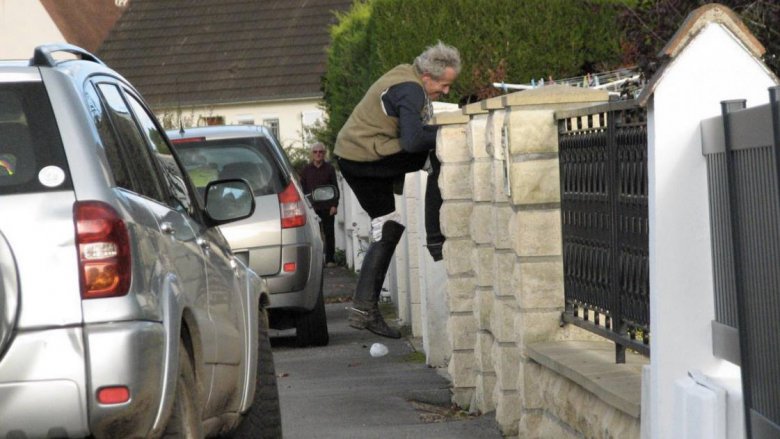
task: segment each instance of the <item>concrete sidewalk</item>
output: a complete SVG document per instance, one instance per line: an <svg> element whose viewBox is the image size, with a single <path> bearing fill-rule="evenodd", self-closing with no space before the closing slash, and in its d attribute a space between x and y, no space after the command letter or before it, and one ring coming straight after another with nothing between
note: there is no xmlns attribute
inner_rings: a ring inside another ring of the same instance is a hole
<svg viewBox="0 0 780 439"><path fill-rule="evenodd" d="M450 405L450 382L440 372L424 364L424 354L415 350L413 341L405 339L395 340L379 337L367 331L358 331L347 326L345 307L351 305L341 301L352 294L356 279L350 271L340 267L327 269L324 290L326 295L330 342L329 346L316 348L295 348L294 330L272 332L272 342L280 396L284 437L293 438L502 438L492 414L475 416ZM382 357L374 358L368 353L373 343L383 343L390 352Z"/></svg>

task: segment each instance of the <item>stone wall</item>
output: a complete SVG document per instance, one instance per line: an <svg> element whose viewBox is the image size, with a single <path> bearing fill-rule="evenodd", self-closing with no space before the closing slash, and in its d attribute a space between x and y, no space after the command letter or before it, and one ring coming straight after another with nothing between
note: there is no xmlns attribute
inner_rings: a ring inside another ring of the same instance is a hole
<svg viewBox="0 0 780 439"><path fill-rule="evenodd" d="M609 437L610 427L588 430L576 419L589 419L586 424L603 425L611 419L620 419L620 432L629 432L626 437L638 437L639 421L602 402L598 407L576 392L589 393L583 387L528 358L526 347L532 343L551 340L594 339L593 335L570 326L560 327L560 317L564 305L556 110L603 103L608 99L606 92L562 86L550 86L512 94L468 105L460 111L437 116L435 123L442 125L436 150L443 166L439 181L444 201L441 212L442 230L446 237L444 256L449 317L446 325L452 354L447 368L453 383L453 403L483 412L494 411L504 435L526 437ZM571 401L582 401L585 405L573 410ZM580 416L578 412L592 410L594 415ZM572 390L558 394L562 386Z"/></svg>

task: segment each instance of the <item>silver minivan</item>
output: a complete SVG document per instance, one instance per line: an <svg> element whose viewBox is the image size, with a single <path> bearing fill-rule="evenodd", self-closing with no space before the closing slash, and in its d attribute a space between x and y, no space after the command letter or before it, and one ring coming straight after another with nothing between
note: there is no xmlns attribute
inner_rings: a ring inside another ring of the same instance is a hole
<svg viewBox="0 0 780 439"><path fill-rule="evenodd" d="M247 125L201 127L167 131L167 133L198 191L202 192L209 182L217 179L238 178L247 181L253 190L257 207L252 217L220 227L235 254L253 270L267 280L271 298L269 308L270 327L277 329L296 328L296 341L299 346L322 346L328 344L329 336L322 291L324 267L323 243L319 219L302 190L295 173L283 149L266 127Z"/></svg>
<svg viewBox="0 0 780 439"><path fill-rule="evenodd" d="M221 434L236 437L281 436L279 405L265 310L269 295L264 281L233 255L218 226L253 216L255 206L250 187L240 179L213 181L199 197L159 125L134 87L94 56L73 45L38 46L30 61L0 61L0 437L198 437Z"/></svg>

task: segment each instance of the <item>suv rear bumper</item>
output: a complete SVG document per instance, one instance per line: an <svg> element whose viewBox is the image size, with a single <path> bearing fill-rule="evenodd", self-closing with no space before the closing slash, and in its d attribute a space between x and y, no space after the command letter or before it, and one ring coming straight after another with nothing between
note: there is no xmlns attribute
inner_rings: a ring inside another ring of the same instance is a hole
<svg viewBox="0 0 780 439"><path fill-rule="evenodd" d="M165 344L162 324L153 322L124 322L118 323L18 332L0 361L0 412L3 418L0 424L0 437L17 434L21 437L117 437L146 437L158 412L149 407L159 407L162 387L162 357ZM108 405L98 404L95 391L107 385L114 386L126 385L130 391L130 400L122 404Z"/></svg>

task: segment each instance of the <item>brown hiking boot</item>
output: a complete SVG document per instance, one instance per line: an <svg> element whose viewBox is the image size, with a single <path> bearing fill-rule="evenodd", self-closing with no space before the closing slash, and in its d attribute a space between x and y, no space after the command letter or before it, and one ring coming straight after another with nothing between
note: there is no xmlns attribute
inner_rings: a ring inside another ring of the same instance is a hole
<svg viewBox="0 0 780 439"><path fill-rule="evenodd" d="M373 333L384 337L397 339L401 337L401 333L396 329L389 326L384 319L376 306L366 311L352 307L348 319L350 326L357 329L367 329Z"/></svg>

